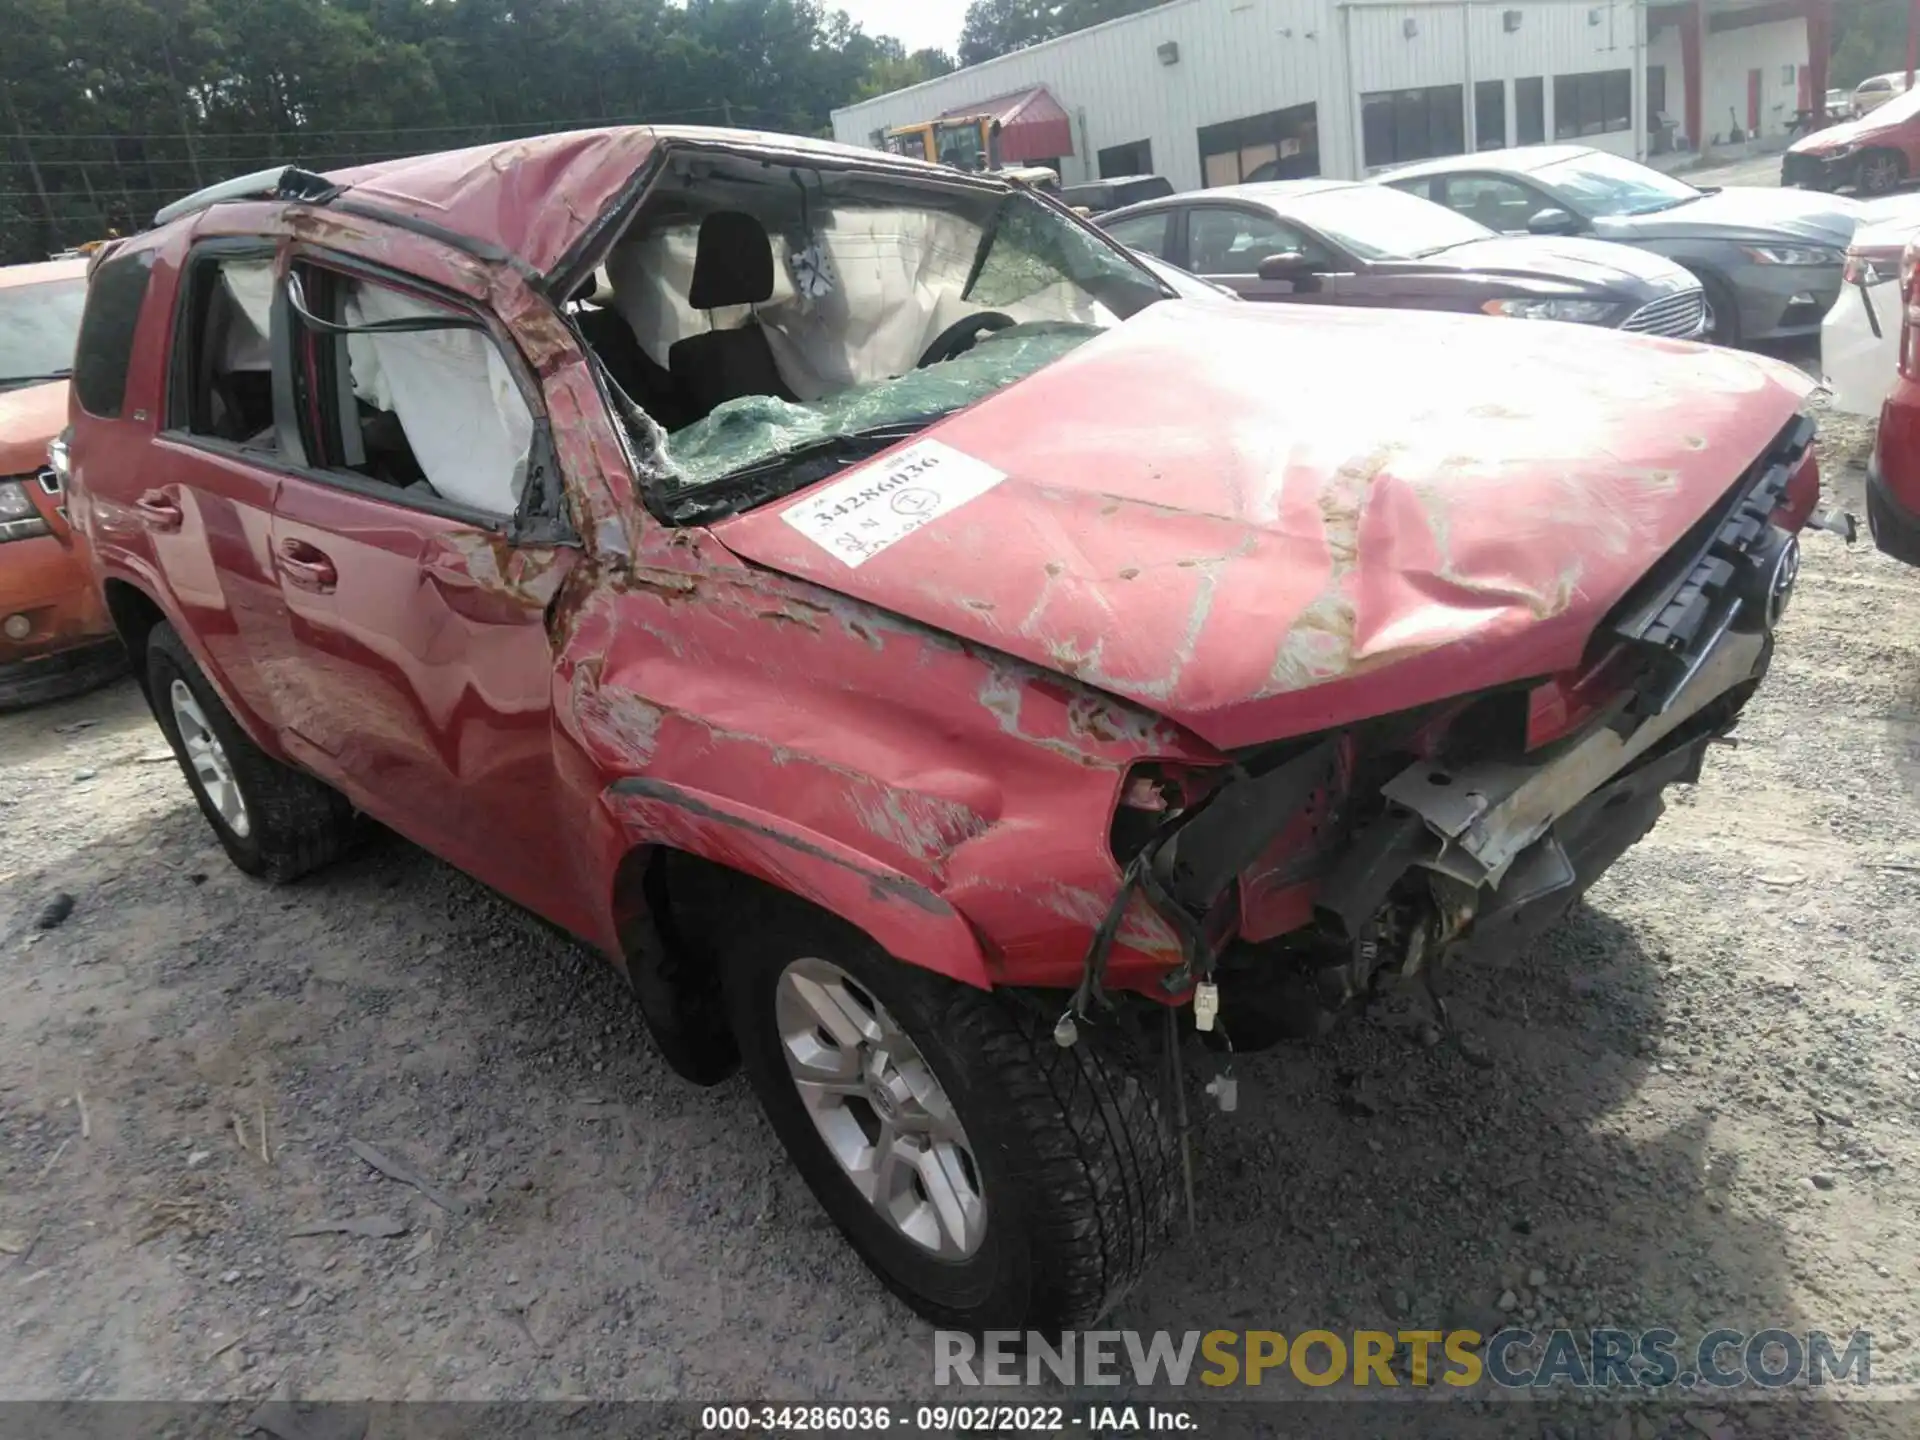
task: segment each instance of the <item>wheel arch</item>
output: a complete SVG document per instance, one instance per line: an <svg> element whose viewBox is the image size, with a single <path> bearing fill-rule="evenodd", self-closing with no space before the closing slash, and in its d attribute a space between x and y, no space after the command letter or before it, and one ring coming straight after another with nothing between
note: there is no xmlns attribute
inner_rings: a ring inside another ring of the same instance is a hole
<svg viewBox="0 0 1920 1440"><path fill-rule="evenodd" d="M1745 331L1745 318L1742 312L1743 298L1740 291L1713 260L1677 254L1670 258L1700 281L1708 304L1717 308L1723 304L1730 308L1734 324L1734 344Z"/></svg>
<svg viewBox="0 0 1920 1440"><path fill-rule="evenodd" d="M146 649L148 639L155 626L167 621L168 617L155 599L134 582L116 577L108 577L102 584L104 602L116 631L128 656L130 668L143 694L148 690Z"/></svg>
<svg viewBox="0 0 1920 1440"><path fill-rule="evenodd" d="M714 1058L706 1048L714 1033L703 1012L717 997L718 959L703 935L739 911L740 886L770 892L854 927L896 959L983 990L993 988L986 953L969 923L941 897L911 878L825 837L785 824L780 818L729 799L642 777L627 777L610 785L603 798L619 824L624 848L612 869L608 903L621 960L659 1046L676 1069L696 1080L710 1072Z"/></svg>
<svg viewBox="0 0 1920 1440"><path fill-rule="evenodd" d="M154 629L162 623L169 624L225 709L247 737L277 759L281 753L269 720L239 702L233 685L208 653L200 635L177 615L146 583L112 574L102 580L102 592L108 612L128 656L130 668L151 705L154 697L148 692L147 659L148 642Z"/></svg>

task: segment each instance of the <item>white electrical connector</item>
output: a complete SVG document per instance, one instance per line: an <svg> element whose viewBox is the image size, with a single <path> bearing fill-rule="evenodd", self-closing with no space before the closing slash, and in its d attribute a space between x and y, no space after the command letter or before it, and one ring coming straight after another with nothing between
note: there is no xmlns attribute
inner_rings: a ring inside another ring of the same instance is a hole
<svg viewBox="0 0 1920 1440"><path fill-rule="evenodd" d="M1205 1085L1205 1092L1214 1099L1220 1111L1224 1113L1231 1113L1237 1109L1237 1078L1229 1072L1218 1074Z"/></svg>
<svg viewBox="0 0 1920 1440"><path fill-rule="evenodd" d="M1195 987L1193 998L1194 1021L1196 1029L1202 1032L1212 1031L1220 1009L1218 985L1209 980L1202 980Z"/></svg>

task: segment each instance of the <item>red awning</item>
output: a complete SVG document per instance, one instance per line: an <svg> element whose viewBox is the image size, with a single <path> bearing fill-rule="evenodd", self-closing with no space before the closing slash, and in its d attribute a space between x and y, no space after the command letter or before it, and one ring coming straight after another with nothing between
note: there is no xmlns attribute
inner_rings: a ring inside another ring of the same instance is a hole
<svg viewBox="0 0 1920 1440"><path fill-rule="evenodd" d="M1074 155L1071 120L1066 112L1043 85L950 109L937 118L948 119L959 116L988 115L997 118L1001 125L1001 159L1004 164L1022 164Z"/></svg>

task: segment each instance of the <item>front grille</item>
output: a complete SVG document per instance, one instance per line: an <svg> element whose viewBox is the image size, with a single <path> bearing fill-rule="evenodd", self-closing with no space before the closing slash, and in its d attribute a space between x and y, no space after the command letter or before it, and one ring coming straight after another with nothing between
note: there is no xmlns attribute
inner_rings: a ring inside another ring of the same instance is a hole
<svg viewBox="0 0 1920 1440"><path fill-rule="evenodd" d="M1621 328L1631 332L1670 337L1689 338L1698 333L1705 316L1705 300L1703 290L1696 288L1663 297L1640 308L1624 321Z"/></svg>
<svg viewBox="0 0 1920 1440"><path fill-rule="evenodd" d="M1804 183L1822 183L1828 178L1829 163L1819 156L1789 153L1782 159L1782 184L1788 186Z"/></svg>
<svg viewBox="0 0 1920 1440"><path fill-rule="evenodd" d="M1814 423L1798 415L1722 498L1617 605L1602 627L1612 638L1623 641L1648 663L1634 712L1642 718L1664 711L1726 630L1732 626L1771 625L1774 616L1766 613L1766 583L1773 578L1785 538L1769 520L1813 442Z"/></svg>

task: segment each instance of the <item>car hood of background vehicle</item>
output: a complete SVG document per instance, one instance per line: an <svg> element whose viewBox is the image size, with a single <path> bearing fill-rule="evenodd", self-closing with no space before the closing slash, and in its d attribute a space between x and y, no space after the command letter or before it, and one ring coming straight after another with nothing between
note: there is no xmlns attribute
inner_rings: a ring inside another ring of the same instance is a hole
<svg viewBox="0 0 1920 1440"><path fill-rule="evenodd" d="M1811 383L1795 369L1759 356L1566 325L1457 316L1164 301L1032 376L922 432L1006 477L851 568L782 516L823 487L887 474L884 456L801 494L716 524L714 534L738 555L1052 669L1147 706L1223 748L1299 734L1576 665L1598 620L1777 437Z"/></svg>
<svg viewBox="0 0 1920 1440"><path fill-rule="evenodd" d="M1642 301L1698 285L1690 273L1663 257L1628 246L1576 238L1517 237L1498 236L1453 247L1410 264L1418 267L1462 271L1525 282L1550 281L1585 291L1629 293Z"/></svg>
<svg viewBox="0 0 1920 1440"><path fill-rule="evenodd" d="M1844 249L1857 223L1860 207L1852 200L1800 190L1736 187L1713 192L1670 209L1639 216L1601 217L1594 221L1595 234L1601 239L1708 238L1742 239L1760 242L1787 240L1806 241Z"/></svg>
<svg viewBox="0 0 1920 1440"><path fill-rule="evenodd" d="M36 472L48 464L47 448L67 422L67 382L60 381L0 391L0 478Z"/></svg>
<svg viewBox="0 0 1920 1440"><path fill-rule="evenodd" d="M1841 148L1875 138L1883 132L1899 128L1905 122L1886 119L1876 111L1825 128L1801 137L1789 145L1789 152L1797 154L1825 155Z"/></svg>

